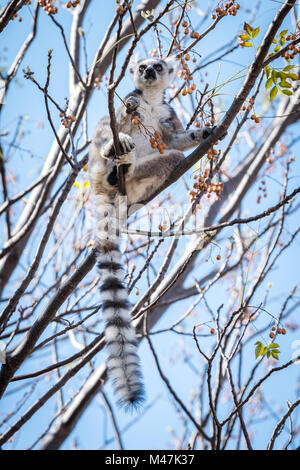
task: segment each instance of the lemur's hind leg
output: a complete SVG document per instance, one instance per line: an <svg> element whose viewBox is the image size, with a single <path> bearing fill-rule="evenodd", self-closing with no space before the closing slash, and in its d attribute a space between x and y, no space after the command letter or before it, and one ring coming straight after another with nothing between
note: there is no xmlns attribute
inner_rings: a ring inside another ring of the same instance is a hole
<svg viewBox="0 0 300 470"><path fill-rule="evenodd" d="M89 166L89 175L94 194L103 194L103 192L109 194L117 192L118 179L117 172L117 166L121 164L126 165L128 173L129 175L136 157L135 152L135 145L132 139L129 135L123 133L119 133L121 155L116 157L113 139L108 139L99 151L98 147L93 143L90 151Z"/></svg>
<svg viewBox="0 0 300 470"><path fill-rule="evenodd" d="M185 158L183 153L177 150L168 150L162 156L155 153L149 155L140 160L137 160L134 169L133 177L128 177L126 183L126 190L130 204L144 200L153 194L169 176L176 166Z"/></svg>
<svg viewBox="0 0 300 470"><path fill-rule="evenodd" d="M116 163L120 164L133 163L133 157L132 153L135 147L135 143L134 143L132 138L128 135L123 133L119 133L120 149L121 155L117 156L115 151L113 138L107 143L104 146L101 153L104 158L109 159L113 159Z"/></svg>

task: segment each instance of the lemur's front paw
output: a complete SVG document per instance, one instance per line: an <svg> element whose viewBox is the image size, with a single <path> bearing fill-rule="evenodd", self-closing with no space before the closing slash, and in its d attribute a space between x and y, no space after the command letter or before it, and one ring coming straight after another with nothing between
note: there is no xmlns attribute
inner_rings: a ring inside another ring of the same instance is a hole
<svg viewBox="0 0 300 470"><path fill-rule="evenodd" d="M215 130L217 126L212 126L214 127L208 127L203 129L203 139L205 139L207 138L214 133L214 129ZM227 130L219 139L219 140L223 140L226 136L227 134Z"/></svg>
<svg viewBox="0 0 300 470"><path fill-rule="evenodd" d="M130 136L126 134L121 133L119 134L120 146L121 154L120 158L127 155L131 152L132 152L135 147L135 144L133 140Z"/></svg>
<svg viewBox="0 0 300 470"><path fill-rule="evenodd" d="M139 107L140 101L138 97L131 95L126 99L125 104L126 108L126 112L129 114L131 114Z"/></svg>
<svg viewBox="0 0 300 470"><path fill-rule="evenodd" d="M121 155L116 155L113 138L104 146L102 154L104 158L111 159L115 161L118 164L132 163L132 155L129 154L135 148L135 144L130 136L122 133L120 133L119 136L120 145L120 149Z"/></svg>
<svg viewBox="0 0 300 470"><path fill-rule="evenodd" d="M213 132L213 128L207 127L208 128L203 128L195 130L193 129L190 133L191 138L195 141L195 143L199 144L203 142L203 140L207 139Z"/></svg>

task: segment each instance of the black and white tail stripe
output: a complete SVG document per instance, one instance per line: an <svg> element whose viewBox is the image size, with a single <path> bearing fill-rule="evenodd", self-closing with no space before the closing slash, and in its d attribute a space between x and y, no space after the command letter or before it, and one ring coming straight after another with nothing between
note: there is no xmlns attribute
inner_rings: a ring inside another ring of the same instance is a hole
<svg viewBox="0 0 300 470"><path fill-rule="evenodd" d="M113 380L115 389L119 403L125 406L136 405L143 401L144 397L144 391L137 352L137 343L135 330L131 323L130 311L130 307L127 290L124 284L124 270L121 260L121 254L115 239L113 242L104 242L104 248L99 239L100 244L97 259L97 264L101 278L100 279L100 287L103 313L105 321L105 336L108 353L108 357L107 364L110 378Z"/></svg>

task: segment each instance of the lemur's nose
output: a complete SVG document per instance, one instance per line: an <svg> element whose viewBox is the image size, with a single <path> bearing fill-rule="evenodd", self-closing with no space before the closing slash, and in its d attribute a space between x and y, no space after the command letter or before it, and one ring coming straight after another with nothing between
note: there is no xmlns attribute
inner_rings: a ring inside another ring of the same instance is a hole
<svg viewBox="0 0 300 470"><path fill-rule="evenodd" d="M144 73L146 79L151 78L152 78L156 79L156 75L155 71L153 67L149 66L150 67L147 67Z"/></svg>

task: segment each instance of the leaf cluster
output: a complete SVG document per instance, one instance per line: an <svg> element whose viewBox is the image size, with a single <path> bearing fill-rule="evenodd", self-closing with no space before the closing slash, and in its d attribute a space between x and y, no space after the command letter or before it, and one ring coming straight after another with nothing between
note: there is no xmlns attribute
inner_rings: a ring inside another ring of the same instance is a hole
<svg viewBox="0 0 300 470"><path fill-rule="evenodd" d="M261 356L265 356L266 354L267 358L271 357L277 360L279 359L280 350L277 348L281 347L276 343L272 343L267 346L265 346L262 342L258 341L254 344L256 345L255 351L255 355L256 359Z"/></svg>

